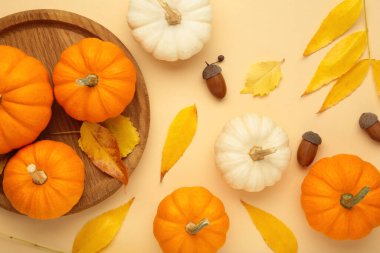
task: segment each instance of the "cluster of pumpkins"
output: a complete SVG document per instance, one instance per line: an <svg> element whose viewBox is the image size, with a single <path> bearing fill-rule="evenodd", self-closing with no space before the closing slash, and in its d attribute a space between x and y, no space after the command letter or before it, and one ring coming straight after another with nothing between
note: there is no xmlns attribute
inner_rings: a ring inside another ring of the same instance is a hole
<svg viewBox="0 0 380 253"><path fill-rule="evenodd" d="M14 208L21 213L37 219L51 219L59 217L70 211L83 194L85 174L83 162L71 147L63 143L49 140L39 141L31 145L47 126L52 116L52 111L51 107L54 99L60 104L68 115L79 121L100 122L112 117L119 115L132 100L135 92L136 70L132 62L128 59L123 50L111 42L107 42L94 38L86 38L64 50L59 61L55 66L52 76L54 87L54 96L47 69L40 61L11 46L0 45L0 119L0 154L5 154L19 148L18 152L9 159L3 174L3 189L6 196Z"/></svg>
<svg viewBox="0 0 380 253"><path fill-rule="evenodd" d="M8 199L19 212L38 219L52 219L67 213L80 199L84 186L84 164L71 148L65 144L51 141L42 141L26 146L34 141L46 127L50 119L53 94L46 69L39 61L12 47L0 45L0 155L22 147L9 161L3 174L3 188ZM301 204L310 226L334 239L360 239L380 224L380 174L375 167L353 155L338 155L330 158L324 158L314 164L305 178L301 188ZM131 101L135 90L136 70L121 49L111 43L89 37L64 50L53 72L54 98L72 118L82 121L100 122L120 114ZM216 165L231 188L252 192L260 191L280 180L282 173L289 163L291 155L287 134L269 118L249 113L228 122L216 141L215 148ZM210 36L211 26L211 8L208 1L191 1L188 7L183 0L171 9L163 0L159 6L149 1L130 0L128 22L133 30L133 34L146 50L161 60L172 61L187 59L199 52ZM182 252L181 250L204 252L216 252L225 242L229 221L222 202L202 187L180 188L168 196L160 203L154 223L154 233L164 252Z"/></svg>

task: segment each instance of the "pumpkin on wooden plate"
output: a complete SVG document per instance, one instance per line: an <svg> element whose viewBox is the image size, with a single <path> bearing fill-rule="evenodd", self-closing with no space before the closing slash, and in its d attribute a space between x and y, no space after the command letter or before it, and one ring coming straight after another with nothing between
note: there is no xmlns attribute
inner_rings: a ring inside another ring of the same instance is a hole
<svg viewBox="0 0 380 253"><path fill-rule="evenodd" d="M287 133L281 127L277 126L273 120L268 117L259 116L253 113L246 113L244 115L234 118L227 123L217 139L215 145L215 156L217 168L220 170L225 180L232 188L252 192L262 191L265 187L273 185L280 180L283 172L289 164L291 152L289 146Z"/></svg>
<svg viewBox="0 0 380 253"><path fill-rule="evenodd" d="M372 229L380 225L380 173L374 166L353 155L342 154L331 157L322 159L315 163L304 180L302 184L301 204L309 224L315 229L334 239L341 240L352 240L359 239L369 234Z"/></svg>
<svg viewBox="0 0 380 253"><path fill-rule="evenodd" d="M51 219L59 217L69 212L72 208L79 200L84 190L84 179L85 175L83 162L71 147L63 143L49 140L45 140L34 143L19 150L8 162L4 171L3 180L3 189L6 196L16 210L21 213L36 219Z"/></svg>
<svg viewBox="0 0 380 253"><path fill-rule="evenodd" d="M4 154L28 144L34 141L46 127L51 117L51 107L53 100L53 96L51 86L49 82L48 72L44 66L39 60L27 55L19 49L10 46L0 45L0 154Z"/></svg>
<svg viewBox="0 0 380 253"><path fill-rule="evenodd" d="M113 117L120 115L132 100L135 92L136 72L134 64L130 61L121 48L110 42L102 41L96 38L85 38L63 51L60 60L56 65L53 72L54 92L57 101L64 109L68 115L80 121L101 122Z"/></svg>
<svg viewBox="0 0 380 253"><path fill-rule="evenodd" d="M215 253L222 247L226 239L226 234L229 227L229 219L225 211L223 203L206 189L202 187L184 187L177 190L163 199L159 205L156 216L154 220L154 234L164 253L182 252L180 253L190 252Z"/></svg>

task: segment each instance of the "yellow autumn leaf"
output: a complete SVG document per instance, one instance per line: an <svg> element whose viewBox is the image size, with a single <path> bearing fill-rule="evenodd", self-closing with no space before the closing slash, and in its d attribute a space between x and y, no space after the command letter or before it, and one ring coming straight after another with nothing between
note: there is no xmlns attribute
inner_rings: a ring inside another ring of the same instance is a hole
<svg viewBox="0 0 380 253"><path fill-rule="evenodd" d="M307 47L304 52L304 56L307 56L313 53L326 46L343 34L349 29L353 26L360 16L363 6L363 0L345 0L335 7L328 15L323 21L321 25L318 30L309 43Z"/></svg>
<svg viewBox="0 0 380 253"><path fill-rule="evenodd" d="M98 252L108 246L114 238L119 230L134 200L134 198L127 203L115 209L108 211L93 219L86 223L79 232L76 237L72 249L72 253L94 253Z"/></svg>
<svg viewBox="0 0 380 253"><path fill-rule="evenodd" d="M255 96L264 96L268 94L277 87L282 77L281 71L280 67L284 60L282 61L272 61L255 63L251 67L246 79L245 87L241 90L240 94L252 94Z"/></svg>
<svg viewBox="0 0 380 253"><path fill-rule="evenodd" d="M346 37L337 43L327 54L321 62L315 74L303 95L311 93L317 90L323 86L338 78L350 70L361 56L366 48L367 44L367 35L365 31L360 31L352 34Z"/></svg>
<svg viewBox="0 0 380 253"><path fill-rule="evenodd" d="M139 134L137 130L133 125L133 124L129 118L121 115L120 116L106 120L103 124L106 128L110 130L115 137L117 141L122 157L126 157L132 152L136 145L138 145L140 140Z"/></svg>
<svg viewBox="0 0 380 253"><path fill-rule="evenodd" d="M100 169L100 170L117 179L126 185L128 182L128 170L126 166L122 161L120 151L116 139L108 129L96 123L84 122L83 123L80 129L80 134L81 136L78 142L81 149L85 152L96 167Z"/></svg>
<svg viewBox="0 0 380 253"><path fill-rule="evenodd" d="M373 60L371 61L372 69L376 85L377 92L380 96L380 61L378 60Z"/></svg>
<svg viewBox="0 0 380 253"><path fill-rule="evenodd" d="M296 253L298 250L298 245L297 240L292 231L281 221L272 215L260 209L250 205L242 201L242 203L246 209L256 227L262 236L267 245L271 248L274 253Z"/></svg>
<svg viewBox="0 0 380 253"><path fill-rule="evenodd" d="M182 109L182 110L176 115L169 128L166 139L162 154L161 173L161 181L166 173L167 173L183 154L187 148L190 144L196 131L197 125L197 110L195 105Z"/></svg>
<svg viewBox="0 0 380 253"><path fill-rule="evenodd" d="M322 112L331 107L335 105L342 100L350 95L358 88L365 78L369 70L370 60L366 59L367 60L362 60L358 62L355 66L340 78L333 87L326 98L319 112Z"/></svg>

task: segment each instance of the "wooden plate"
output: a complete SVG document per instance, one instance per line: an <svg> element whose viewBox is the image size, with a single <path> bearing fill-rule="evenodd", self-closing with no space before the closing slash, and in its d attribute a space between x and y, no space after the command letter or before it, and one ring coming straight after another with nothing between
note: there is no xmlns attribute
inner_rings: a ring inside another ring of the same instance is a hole
<svg viewBox="0 0 380 253"><path fill-rule="evenodd" d="M124 49L125 53L134 63L138 70L138 76L136 84L136 93L132 102L122 114L129 116L135 126L138 130L140 135L140 143L133 152L125 161L128 166L131 173L137 165L142 155L147 139L149 127L149 100L143 76L136 62L131 54L118 38L105 28L92 20L70 12L55 10L33 10L14 14L0 19L0 44L10 45L21 49L28 54L35 57L44 63L50 73L59 59L61 53L64 49L73 44L86 37L95 37L112 42ZM48 126L38 139L49 139L63 142L74 148L84 162L86 169L85 188L84 193L80 201L71 211L71 213L77 212L88 208L106 199L121 187L121 183L105 174L96 168L78 146L79 134L55 135L49 133L65 131L72 131L79 130L81 123L69 117L55 101L53 107L53 116ZM6 198L0 186L0 206L8 210L16 212Z"/></svg>

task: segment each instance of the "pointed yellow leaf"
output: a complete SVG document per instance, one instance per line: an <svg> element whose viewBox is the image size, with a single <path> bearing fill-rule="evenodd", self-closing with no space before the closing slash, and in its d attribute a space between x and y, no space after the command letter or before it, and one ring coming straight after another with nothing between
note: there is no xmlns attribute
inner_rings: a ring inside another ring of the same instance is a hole
<svg viewBox="0 0 380 253"><path fill-rule="evenodd" d="M255 96L264 96L268 94L277 87L280 81L282 76L280 67L284 60L282 61L272 61L255 63L251 67L246 79L245 87L241 90L240 94L252 94Z"/></svg>
<svg viewBox="0 0 380 253"><path fill-rule="evenodd" d="M298 245L297 240L292 231L281 221L272 215L260 209L250 205L242 201L242 203L248 212L253 222L258 230L262 236L267 245L271 248L274 253L296 253L298 250Z"/></svg>
<svg viewBox="0 0 380 253"><path fill-rule="evenodd" d="M102 171L115 178L124 184L128 184L128 169L121 159L120 151L116 139L108 129L96 123L84 122L83 123L80 129L80 133L81 137L78 141L80 147L87 155L96 167Z"/></svg>
<svg viewBox="0 0 380 253"><path fill-rule="evenodd" d="M335 105L339 102L353 93L361 84L365 78L367 74L369 69L370 61L368 60L361 60L350 70L339 79L333 87L326 98L319 112L322 112L331 107Z"/></svg>
<svg viewBox="0 0 380 253"><path fill-rule="evenodd" d="M316 33L309 43L307 47L304 52L304 56L307 56L313 53L326 46L343 34L349 29L353 26L360 16L363 6L363 0L344 0L332 10L324 20Z"/></svg>
<svg viewBox="0 0 380 253"><path fill-rule="evenodd" d="M127 203L117 208L104 213L86 223L79 232L76 237L72 249L72 253L94 253L98 252L108 246L114 238L119 230L134 200L134 198Z"/></svg>
<svg viewBox="0 0 380 253"><path fill-rule="evenodd" d="M133 125L133 124L129 118L121 115L107 120L103 124L115 137L117 141L122 157L126 157L132 152L136 145L138 145L140 140L139 134L137 130Z"/></svg>
<svg viewBox="0 0 380 253"><path fill-rule="evenodd" d="M161 181L166 173L167 173L183 154L187 148L190 144L196 131L197 125L197 110L195 105L184 108L176 115L169 128L162 154L161 173Z"/></svg>
<svg viewBox="0 0 380 253"><path fill-rule="evenodd" d="M317 90L323 86L338 78L344 74L353 67L353 66L361 56L366 48L367 44L367 35L365 31L361 31L352 34L346 37L337 43L327 54L321 62L315 74L303 95L311 93Z"/></svg>
<svg viewBox="0 0 380 253"><path fill-rule="evenodd" d="M372 60L371 63L374 77L376 85L377 92L380 96L380 60Z"/></svg>

